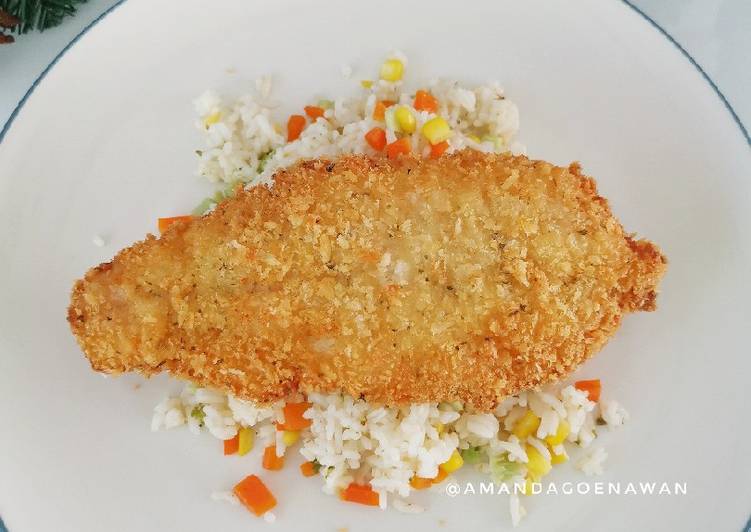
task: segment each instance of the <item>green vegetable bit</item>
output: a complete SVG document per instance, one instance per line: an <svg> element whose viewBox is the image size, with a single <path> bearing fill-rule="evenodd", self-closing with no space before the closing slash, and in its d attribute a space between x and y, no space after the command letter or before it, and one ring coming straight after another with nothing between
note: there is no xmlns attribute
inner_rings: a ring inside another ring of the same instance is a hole
<svg viewBox="0 0 751 532"><path fill-rule="evenodd" d="M213 198L206 198L198 205L193 209L192 214L195 216L200 216L206 213L211 207L215 202Z"/></svg>
<svg viewBox="0 0 751 532"><path fill-rule="evenodd" d="M522 470L522 464L515 462L511 462L508 458L507 452L502 454L495 455L489 457L490 474L493 481L499 483L508 481L521 474Z"/></svg>
<svg viewBox="0 0 751 532"><path fill-rule="evenodd" d="M487 142L492 143L495 150L500 150L503 146L503 139L498 136L486 135L482 137L482 142Z"/></svg>
<svg viewBox="0 0 751 532"><path fill-rule="evenodd" d="M330 100L324 99L322 99L318 101L318 106L324 109L329 109L333 107L334 106L334 102Z"/></svg>
<svg viewBox="0 0 751 532"><path fill-rule="evenodd" d="M203 405L196 405L191 412L191 417L199 421L200 426L203 427L204 425L205 412L203 410Z"/></svg>
<svg viewBox="0 0 751 532"><path fill-rule="evenodd" d="M321 465L317 460L318 459L314 459L312 462L312 466L315 473L317 473L320 471Z"/></svg>
<svg viewBox="0 0 751 532"><path fill-rule="evenodd" d="M239 179L231 182L222 190L216 191L213 196L205 198L202 202L193 209L192 214L195 216L200 216L206 213L213 205L217 204L234 195L237 187L244 182Z"/></svg>
<svg viewBox="0 0 751 532"><path fill-rule="evenodd" d="M263 172L268 161L270 157L274 154L275 150L273 149L261 155L259 159L257 167L257 173L259 174Z"/></svg>
<svg viewBox="0 0 751 532"><path fill-rule="evenodd" d="M487 456L484 450L480 447L470 447L470 448L462 450L460 454L466 464L475 464L483 462L487 460Z"/></svg>
<svg viewBox="0 0 751 532"><path fill-rule="evenodd" d="M236 191L237 186L243 183L243 181L239 179L238 179L229 183L223 192L224 198L228 198L234 195Z"/></svg>

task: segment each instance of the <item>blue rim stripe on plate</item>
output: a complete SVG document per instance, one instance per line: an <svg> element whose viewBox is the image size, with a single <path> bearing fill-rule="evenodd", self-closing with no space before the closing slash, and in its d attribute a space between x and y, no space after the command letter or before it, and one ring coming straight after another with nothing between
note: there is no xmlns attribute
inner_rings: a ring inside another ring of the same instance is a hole
<svg viewBox="0 0 751 532"><path fill-rule="evenodd" d="M737 125L749 145L751 145L751 139L747 130L732 106L717 85L697 62L670 34L648 15L629 0L620 0L639 15L678 49L681 53L699 72L705 80L712 88L730 114L733 120ZM16 106L0 132L0 142L2 142L21 109L36 88L52 68L69 49L94 26L127 0L120 0L113 5L93 20L76 35L54 58L35 80ZM745 532L751 532L751 516L743 530ZM3 522L0 516L0 532L8 532Z"/></svg>
<svg viewBox="0 0 751 532"><path fill-rule="evenodd" d="M126 0L119 0L93 20L78 33L53 59L50 63L38 76L18 103L14 109L0 132L0 143L3 141L13 122L28 99L40 83L48 73L68 50L77 42L94 26L118 7L123 4ZM6 532L6 530L0 520L0 532Z"/></svg>
<svg viewBox="0 0 751 532"><path fill-rule="evenodd" d="M692 65L696 68L718 96L740 129L748 144L751 145L751 140L748 131L730 103L716 84L705 71L683 46L653 19L638 7L633 4L631 0L620 0L639 15L673 44Z"/></svg>

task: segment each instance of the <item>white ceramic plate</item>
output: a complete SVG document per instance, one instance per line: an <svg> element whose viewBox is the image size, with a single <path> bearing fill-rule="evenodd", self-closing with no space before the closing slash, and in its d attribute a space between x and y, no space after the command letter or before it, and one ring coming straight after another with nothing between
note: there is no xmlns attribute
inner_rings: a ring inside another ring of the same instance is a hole
<svg viewBox="0 0 751 532"><path fill-rule="evenodd" d="M259 469L258 457L224 458L215 439L182 431L149 433L151 408L175 383L160 377L135 390L136 377L105 380L89 370L64 321L71 283L87 269L154 229L155 218L189 210L209 189L193 176L196 136L191 99L208 87L241 91L259 74L274 73L287 111L300 107L310 96L357 90L338 73L343 62L355 66L355 79L371 75L385 51L398 47L410 56L409 79L416 81L440 74L473 82L499 79L522 111L522 137L531 155L561 163L580 159L626 227L659 242L671 261L656 313L629 316L614 340L579 373L603 378L607 395L620 399L631 411L632 423L603 439L610 455L603 481L687 482L686 496L551 496L526 499L525 530L740 530L751 511L749 400L749 301L751 154L746 140L715 92L673 44L620 1L546 2L350 2L307 3L301 0L249 2L184 0L179 3L130 0L102 20L65 54L31 95L0 145L0 386L3 409L0 443L0 511L11 532L47 530L245 530L266 525L241 508L210 501L208 495ZM294 467L264 477L279 499L277 530L496 529L510 526L504 497L420 495L431 509L418 517L348 505L320 493L318 481L302 478ZM584 480L580 473L564 467L552 476L553 481ZM107 236L105 249L91 245L94 233Z"/></svg>

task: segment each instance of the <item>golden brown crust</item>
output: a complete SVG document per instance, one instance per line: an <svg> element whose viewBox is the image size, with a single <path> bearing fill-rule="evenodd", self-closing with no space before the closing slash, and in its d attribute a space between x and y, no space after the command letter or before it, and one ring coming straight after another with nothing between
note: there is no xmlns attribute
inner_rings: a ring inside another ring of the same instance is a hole
<svg viewBox="0 0 751 532"><path fill-rule="evenodd" d="M203 218L173 226L159 239L152 236L120 252L111 262L92 269L74 287L68 317L73 331L95 370L115 373L135 370L147 375L163 371L261 402L283 397L293 391L342 391L377 402L392 404L459 399L486 410L511 393L565 376L600 348L616 330L624 312L653 309L657 284L665 269L665 259L653 243L633 240L613 217L606 200L597 195L595 182L582 174L577 163L566 169L526 158L465 151L433 161L403 159L396 162L353 156L333 161L307 161L276 175L274 188L258 187L242 192Z"/></svg>

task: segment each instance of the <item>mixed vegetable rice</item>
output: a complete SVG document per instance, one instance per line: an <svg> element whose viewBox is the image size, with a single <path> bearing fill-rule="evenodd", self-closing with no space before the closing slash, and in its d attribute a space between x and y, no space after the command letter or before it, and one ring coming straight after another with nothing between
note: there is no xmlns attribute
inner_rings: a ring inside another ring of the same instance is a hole
<svg viewBox="0 0 751 532"><path fill-rule="evenodd" d="M578 453L575 466L588 475L600 474L608 453L593 444L602 426L616 427L628 419L626 411L615 401L601 399L600 380L590 380L564 386L551 386L509 397L492 412L477 412L459 403L420 404L398 407L377 405L342 394L310 394L267 405L256 405L218 391L187 384L179 395L166 398L153 410L152 431L186 425L194 433L208 432L222 441L224 455L246 455L255 447L261 447L261 463L268 475L284 467L289 452L299 452L305 459L299 470L303 476L320 476L324 491L345 501L415 513L424 509L408 500L413 491L435 487L460 468L473 467L497 482L515 486L509 497L510 518L515 526L525 513L518 494L530 494L532 483L540 482L554 467ZM359 95L349 98L321 99L303 106L300 113L284 118L275 116L269 77L256 81L256 92L229 102L210 90L196 100L197 126L205 135L206 146L197 151L199 174L226 187L197 206L193 216L205 213L240 187L271 183L274 172L304 158L329 157L353 153L392 157L408 154L431 157L466 148L490 152L525 152L515 138L520 124L518 110L496 82L468 89L455 81L434 80L412 91L403 87L407 58L397 51L386 58L374 79L358 80ZM216 492L214 498L242 504L271 523L277 500L258 476L252 475L238 481L232 492ZM159 219L160 231L182 217Z"/></svg>

